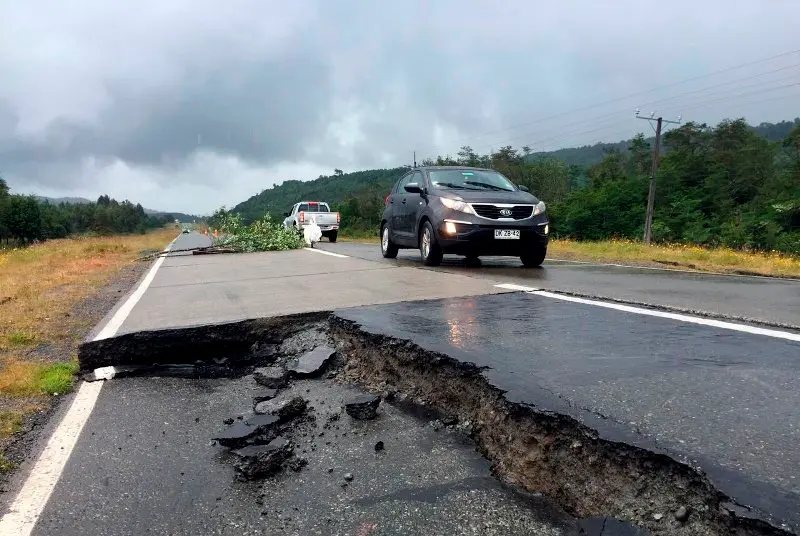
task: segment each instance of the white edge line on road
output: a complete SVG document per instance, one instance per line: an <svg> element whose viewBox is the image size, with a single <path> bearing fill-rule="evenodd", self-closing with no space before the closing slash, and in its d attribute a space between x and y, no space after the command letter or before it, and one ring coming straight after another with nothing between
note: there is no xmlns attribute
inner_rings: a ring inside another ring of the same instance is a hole
<svg viewBox="0 0 800 536"><path fill-rule="evenodd" d="M519 291L530 292L539 290L539 289L532 287L525 286L513 284L496 284L495 287L514 291Z"/></svg>
<svg viewBox="0 0 800 536"><path fill-rule="evenodd" d="M95 341L113 337L117 332L152 282L156 273L166 258L160 255L138 287L129 297L126 301L116 312L108 322L96 336L93 340ZM162 251L166 252L171 248L177 238Z"/></svg>
<svg viewBox="0 0 800 536"><path fill-rule="evenodd" d="M0 534L6 535L23 536L30 535L39 517L44 509L69 458L80 434L91 413L99 395L103 382L84 382L80 387L68 411L50 438L22 488L10 506L8 513L0 520Z"/></svg>
<svg viewBox="0 0 800 536"><path fill-rule="evenodd" d="M530 294L565 301L601 307L631 313L675 320L690 323L759 335L800 342L800 334L723 321L718 320L662 311L648 309L620 304L576 297L545 291L536 290L528 292Z"/></svg>
<svg viewBox="0 0 800 536"><path fill-rule="evenodd" d="M331 252L323 250L311 248L303 248L307 251L318 253L335 257L340 258L348 258L348 256L346 255Z"/></svg>
<svg viewBox="0 0 800 536"><path fill-rule="evenodd" d="M8 511L0 520L0 535L29 536L33 530L51 495L76 444L82 430L92 412L104 382L97 381L82 383L65 415L49 439L18 494L10 505ZM105 339L115 334L152 281L158 268L164 262L164 257L159 257L137 288L93 340ZM179 237L176 237L163 251L168 251Z"/></svg>

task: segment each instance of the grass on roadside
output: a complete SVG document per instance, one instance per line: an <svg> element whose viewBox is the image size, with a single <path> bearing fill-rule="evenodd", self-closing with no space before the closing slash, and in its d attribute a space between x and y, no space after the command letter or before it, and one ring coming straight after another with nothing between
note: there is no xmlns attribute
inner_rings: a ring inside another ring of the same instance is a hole
<svg viewBox="0 0 800 536"><path fill-rule="evenodd" d="M774 252L750 252L734 250L726 248L709 248L685 245L655 245L647 246L641 242L629 240L615 240L588 242L563 239L552 239L548 249L548 258L587 262L612 263L651 267L688 269L708 272L794 278L800 278L800 256L792 256ZM378 237L343 234L342 239L351 242L378 245L379 241Z"/></svg>
<svg viewBox="0 0 800 536"><path fill-rule="evenodd" d="M160 250L176 236L178 229L170 227L144 234L102 237L79 237L47 241L27 248L0 250L0 451L4 439L17 431L26 413L46 408L50 395L67 393L72 387L74 375L79 368L75 357L80 341L91 326L80 314L74 315L74 307L111 279L119 270L139 257L143 251ZM55 354L40 351L46 347L57 348ZM4 460L0 455L0 472L3 472Z"/></svg>
<svg viewBox="0 0 800 536"><path fill-rule="evenodd" d="M586 242L559 239L551 241L548 252L548 257L567 260L629 264L631 265L680 268L711 272L796 278L800 277L800 258L774 252L750 252L734 250L727 248L708 248L680 244L647 246L642 242L627 240L617 240Z"/></svg>

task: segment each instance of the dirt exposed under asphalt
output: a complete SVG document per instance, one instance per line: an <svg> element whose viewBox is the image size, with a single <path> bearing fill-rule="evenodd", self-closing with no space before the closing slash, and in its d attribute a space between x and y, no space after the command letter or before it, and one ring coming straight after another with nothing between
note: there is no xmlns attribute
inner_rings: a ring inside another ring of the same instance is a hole
<svg viewBox="0 0 800 536"><path fill-rule="evenodd" d="M324 343L336 347L337 354L331 366L340 388L351 389L355 386L383 397L383 407L394 410L421 408L443 414L450 424L439 423L434 426L465 432L491 465L492 473L506 484L527 493L537 494L557 505L565 513L590 524L602 519L601 524L585 529L585 533L610 534L609 526L628 521L655 535L787 535L792 534L753 518L713 487L705 476L665 455L624 444L603 440L592 430L566 416L536 411L530 407L510 403L482 377L477 367L422 350L412 343L362 332L358 326L333 316L299 315L294 317L241 322L213 327L131 334L114 340L84 345L81 357L88 370L102 364L112 347L116 361L134 366L138 356L149 355L152 362L163 363L166 356L185 364L174 371L195 376L209 369L203 358L228 368L230 374L241 376L260 364L258 354L265 344L280 345L280 356L294 356ZM153 368L144 367L139 372L152 375ZM625 534L624 523L612 533ZM136 375L136 367L124 371ZM213 373L225 375L219 367ZM219 351L226 349L223 361Z"/></svg>

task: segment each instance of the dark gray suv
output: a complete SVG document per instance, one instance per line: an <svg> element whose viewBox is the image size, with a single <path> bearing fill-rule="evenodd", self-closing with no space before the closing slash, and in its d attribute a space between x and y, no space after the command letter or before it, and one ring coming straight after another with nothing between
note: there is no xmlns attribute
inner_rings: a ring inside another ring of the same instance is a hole
<svg viewBox="0 0 800 536"><path fill-rule="evenodd" d="M545 211L545 204L521 186L517 186L501 174L491 169L434 166L410 169L396 184L386 200L380 231L382 255L393 259L401 248L419 248L423 263L428 266L435 266L441 263L443 254L463 255L470 259L490 255L519 257L526 267L537 267L545 260L548 242L549 221Z"/></svg>

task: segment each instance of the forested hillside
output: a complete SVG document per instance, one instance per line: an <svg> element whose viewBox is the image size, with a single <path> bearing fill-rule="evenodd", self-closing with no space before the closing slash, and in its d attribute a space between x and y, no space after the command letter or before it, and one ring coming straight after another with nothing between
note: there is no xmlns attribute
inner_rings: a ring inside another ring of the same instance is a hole
<svg viewBox="0 0 800 536"><path fill-rule="evenodd" d="M399 176L408 168L380 169L344 173L337 169L332 176L321 176L311 181L289 180L265 190L234 207L231 211L240 213L245 221L249 222L260 218L269 213L275 218L283 218L283 213L288 211L294 203L303 200L311 200L326 201L333 204L340 204L352 197L366 200L376 198L383 199Z"/></svg>
<svg viewBox="0 0 800 536"><path fill-rule="evenodd" d="M54 204L31 196L15 195L11 193L5 181L0 177L0 242L25 244L35 240L44 240L54 238L62 238L75 233L88 233L103 234L144 232L148 229L162 226L175 219L171 214L148 215L140 204L135 205L128 201L119 202L106 196L102 196L95 202L79 202Z"/></svg>

